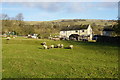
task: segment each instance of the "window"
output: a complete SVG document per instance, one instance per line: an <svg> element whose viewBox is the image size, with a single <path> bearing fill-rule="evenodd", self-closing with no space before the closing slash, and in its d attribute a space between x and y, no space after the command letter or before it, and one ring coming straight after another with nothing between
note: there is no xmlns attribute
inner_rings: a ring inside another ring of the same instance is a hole
<svg viewBox="0 0 120 80"><path fill-rule="evenodd" d="M84 32L84 30L81 31Z"/></svg>
<svg viewBox="0 0 120 80"><path fill-rule="evenodd" d="M75 32L77 33L79 31L76 30Z"/></svg>
<svg viewBox="0 0 120 80"><path fill-rule="evenodd" d="M65 31L62 32L65 33Z"/></svg>

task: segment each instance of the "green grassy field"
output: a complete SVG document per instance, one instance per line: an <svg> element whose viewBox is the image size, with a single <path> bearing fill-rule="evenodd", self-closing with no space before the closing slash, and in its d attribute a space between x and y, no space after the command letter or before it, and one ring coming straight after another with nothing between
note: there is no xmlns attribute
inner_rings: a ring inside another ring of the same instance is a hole
<svg viewBox="0 0 120 80"><path fill-rule="evenodd" d="M2 51L3 59L3 78L117 78L118 76L118 48L116 45L104 44L86 42L68 41L54 41L45 39L39 40L31 39L15 38L17 39L12 39L7 42L5 41L7 40L3 39L3 47ZM75 46L74 47L72 50L68 49L59 49L61 48L48 49L46 50L39 44L44 41L46 41L48 45L53 44L63 43L66 47L67 46L71 44Z"/></svg>

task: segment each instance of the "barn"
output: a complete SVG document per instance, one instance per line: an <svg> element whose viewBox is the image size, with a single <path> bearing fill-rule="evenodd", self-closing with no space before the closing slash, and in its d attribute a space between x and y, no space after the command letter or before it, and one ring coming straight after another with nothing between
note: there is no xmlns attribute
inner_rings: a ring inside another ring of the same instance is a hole
<svg viewBox="0 0 120 80"><path fill-rule="evenodd" d="M113 36L114 32L115 31L111 28L104 28L103 31L103 36Z"/></svg>
<svg viewBox="0 0 120 80"><path fill-rule="evenodd" d="M85 39L88 40L92 40L92 29L90 25L88 24L89 25L84 25L80 24L82 25L77 25L71 26L69 25L65 27L60 30L60 38L70 39L81 40Z"/></svg>

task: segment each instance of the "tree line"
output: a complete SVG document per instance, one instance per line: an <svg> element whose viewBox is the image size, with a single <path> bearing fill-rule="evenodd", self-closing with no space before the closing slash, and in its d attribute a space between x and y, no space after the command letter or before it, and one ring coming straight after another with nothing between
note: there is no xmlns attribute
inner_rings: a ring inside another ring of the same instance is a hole
<svg viewBox="0 0 120 80"><path fill-rule="evenodd" d="M24 17L22 13L17 14L15 17L10 17L6 14L1 14L0 20L2 20L2 34L5 34L11 32L15 32L17 36L18 35L22 35L35 34L33 33L38 34L41 36L46 37L52 34L57 35L59 31L59 26L61 26L57 23L53 22L41 22L36 24L32 24L31 22L31 24L26 22L25 20L24 22Z"/></svg>
<svg viewBox="0 0 120 80"><path fill-rule="evenodd" d="M17 14L15 17L10 17L6 14L2 14L0 18L1 21L2 19L2 31L3 35L5 33L11 32L15 32L16 35L25 35L32 34L36 33L34 34L39 34L39 36L46 37L50 36L51 35L59 35L60 30L66 26L70 25L72 26L76 25L80 25L79 21L76 21L77 19L76 20L72 22L70 21L71 22L67 21L66 22L56 21L46 21L35 23L35 24L31 22L32 23L27 23L27 21L24 21L24 17L22 13ZM101 30L105 27L99 24L98 26L98 24L94 22L92 23L91 24L91 25L93 29L93 33L96 34L100 34L100 31L103 31ZM119 21L118 24L114 27L114 31L115 30L118 35L120 31L119 27L120 29L119 25L120 27ZM109 24L105 24L103 25L107 25Z"/></svg>

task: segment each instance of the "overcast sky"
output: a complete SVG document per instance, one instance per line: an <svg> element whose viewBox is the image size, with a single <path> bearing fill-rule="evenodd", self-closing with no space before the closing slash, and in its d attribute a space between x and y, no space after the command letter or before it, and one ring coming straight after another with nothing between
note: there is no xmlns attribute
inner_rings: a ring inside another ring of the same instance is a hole
<svg viewBox="0 0 120 80"><path fill-rule="evenodd" d="M19 13L23 13L24 17L24 20L27 21L47 21L61 19L112 19L110 20L115 19L117 19L118 13L118 3L116 2L4 2L2 3L0 3L1 4L2 4L2 11L0 11L0 13L4 13L10 15L8 16L13 17Z"/></svg>

